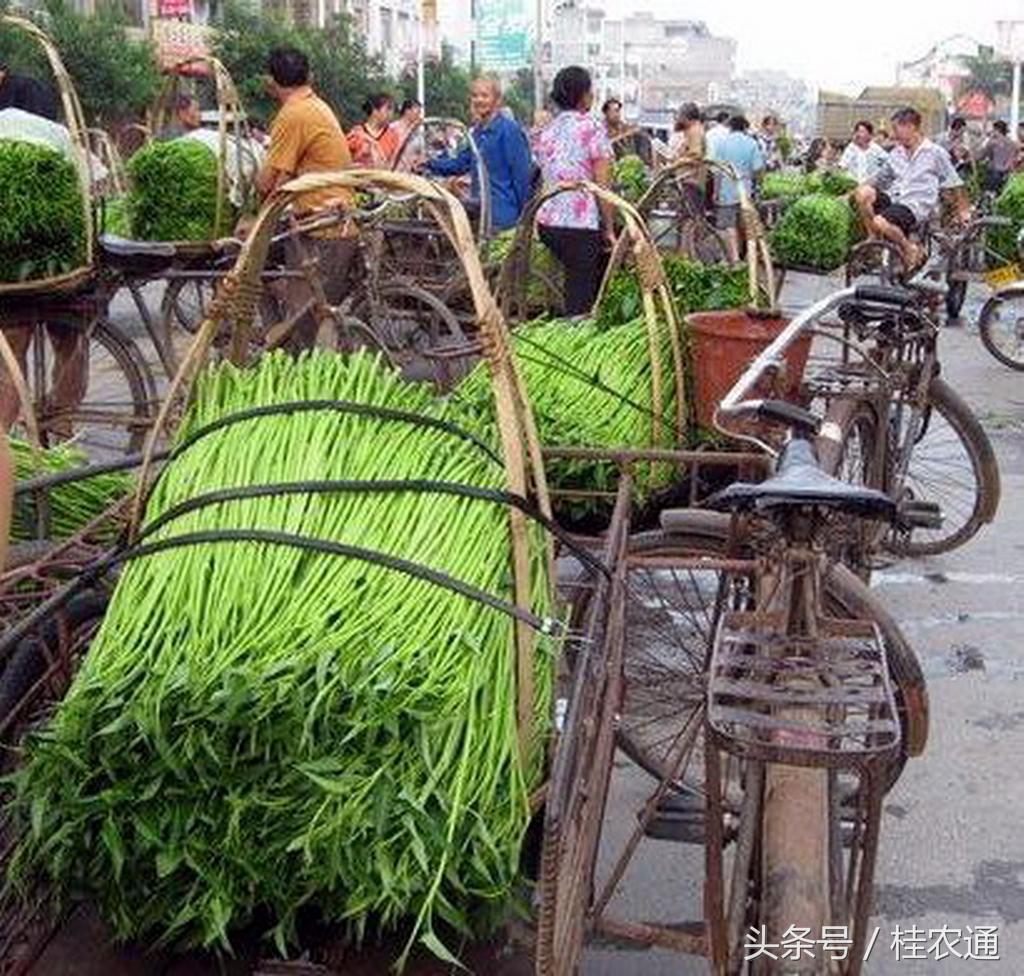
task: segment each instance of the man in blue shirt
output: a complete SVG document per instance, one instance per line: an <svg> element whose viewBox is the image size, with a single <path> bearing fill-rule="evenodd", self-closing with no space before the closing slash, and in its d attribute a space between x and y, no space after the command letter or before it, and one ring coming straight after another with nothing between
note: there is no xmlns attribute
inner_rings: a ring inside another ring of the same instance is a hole
<svg viewBox="0 0 1024 976"><path fill-rule="evenodd" d="M749 122L742 116L733 116L728 123L729 133L715 145L711 158L723 163L730 164L736 172L748 195L752 195L755 180L765 168L765 161L760 145L748 132ZM715 201L716 227L724 232L729 261L734 264L739 261L739 187L736 179L718 174L715 184Z"/></svg>
<svg viewBox="0 0 1024 976"><path fill-rule="evenodd" d="M532 162L527 138L522 128L514 119L502 112L501 88L497 79L486 77L475 80L471 87L470 111L474 121L472 135L484 164L489 182L492 230L499 231L515 226L529 198ZM426 165L427 172L442 176L472 175L471 197L480 200L479 176L471 148L467 145L456 157L430 160Z"/></svg>

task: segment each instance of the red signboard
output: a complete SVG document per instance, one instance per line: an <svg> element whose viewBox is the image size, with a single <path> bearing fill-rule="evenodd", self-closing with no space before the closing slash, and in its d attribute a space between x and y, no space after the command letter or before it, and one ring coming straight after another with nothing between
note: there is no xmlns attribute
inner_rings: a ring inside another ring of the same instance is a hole
<svg viewBox="0 0 1024 976"><path fill-rule="evenodd" d="M177 69L180 62L186 59L207 55L209 51L209 30L206 26L172 19L154 19L151 23L152 36L157 49L160 65L163 70L178 69L183 74L205 75L210 70L205 62L199 62Z"/></svg>
<svg viewBox="0 0 1024 976"><path fill-rule="evenodd" d="M157 16L163 18L191 17L192 13L192 0L157 0Z"/></svg>

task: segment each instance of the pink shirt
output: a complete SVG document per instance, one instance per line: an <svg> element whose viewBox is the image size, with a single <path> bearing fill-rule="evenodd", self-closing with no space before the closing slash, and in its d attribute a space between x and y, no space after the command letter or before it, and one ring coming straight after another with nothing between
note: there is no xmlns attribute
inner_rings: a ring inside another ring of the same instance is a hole
<svg viewBox="0 0 1024 976"><path fill-rule="evenodd" d="M613 152L603 125L588 113L577 111L562 111L540 132L536 145L535 154L542 171L546 188L561 182L594 179L596 163L613 158ZM591 193L580 191L560 194L544 204L538 213L538 221L541 225L570 228L598 229L600 223L597 202Z"/></svg>

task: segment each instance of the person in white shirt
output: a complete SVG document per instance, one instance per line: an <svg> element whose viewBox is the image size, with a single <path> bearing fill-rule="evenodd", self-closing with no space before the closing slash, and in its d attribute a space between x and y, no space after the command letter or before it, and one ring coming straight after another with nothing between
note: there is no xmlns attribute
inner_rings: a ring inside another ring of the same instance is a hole
<svg viewBox="0 0 1024 976"><path fill-rule="evenodd" d="M884 167L888 155L885 149L874 140L874 129L871 122L863 120L856 123L852 139L843 152L839 162L840 168L854 178L860 184L868 182Z"/></svg>
<svg viewBox="0 0 1024 976"><path fill-rule="evenodd" d="M911 106L897 110L892 119L897 145L888 155L884 165L869 182L859 185L852 195L869 236L881 237L894 243L902 252L906 269L916 268L923 256L923 250L910 236L919 232L938 211L942 192L955 190L958 215L963 224L970 219L970 205L961 180L946 150L923 136L921 114Z"/></svg>
<svg viewBox="0 0 1024 976"><path fill-rule="evenodd" d="M705 133L706 158L715 158L718 147L729 133L728 122L731 115L727 112L723 111L717 113L713 118Z"/></svg>

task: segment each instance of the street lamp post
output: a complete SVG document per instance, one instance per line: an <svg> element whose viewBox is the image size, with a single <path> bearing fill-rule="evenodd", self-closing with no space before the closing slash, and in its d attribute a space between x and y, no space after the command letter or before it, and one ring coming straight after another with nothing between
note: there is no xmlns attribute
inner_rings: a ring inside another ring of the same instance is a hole
<svg viewBox="0 0 1024 976"><path fill-rule="evenodd" d="M1011 61L1013 66L1010 117L1011 134L1015 139L1020 119L1019 103L1021 92L1021 62L1024 58L1024 20L1002 20L997 22L998 50L1003 57Z"/></svg>

